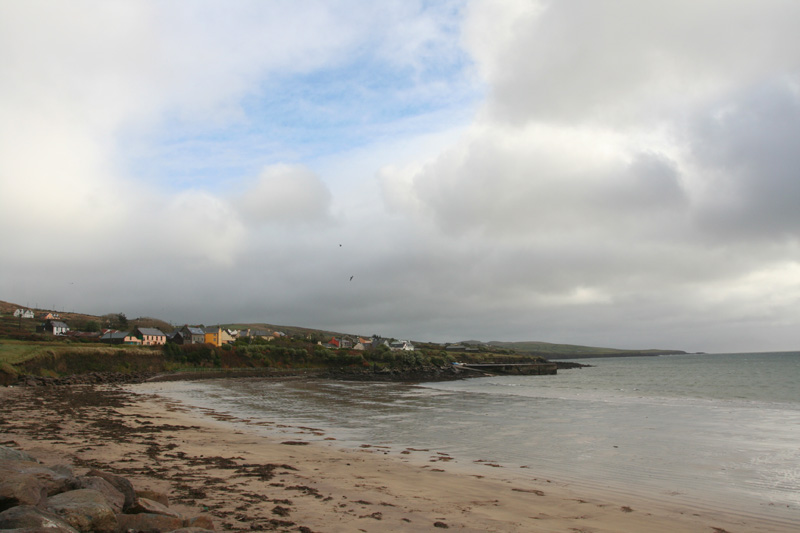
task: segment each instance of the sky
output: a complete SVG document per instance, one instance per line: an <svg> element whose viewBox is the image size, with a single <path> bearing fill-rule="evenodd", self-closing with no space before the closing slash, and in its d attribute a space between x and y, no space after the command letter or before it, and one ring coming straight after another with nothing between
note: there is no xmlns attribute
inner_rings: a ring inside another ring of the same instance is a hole
<svg viewBox="0 0 800 533"><path fill-rule="evenodd" d="M800 3L793 0L669 0L479 0L59 1L0 1L0 300L55 310L157 317L175 324L259 322L434 342L531 340L631 349L659 348L710 352L800 350Z"/></svg>

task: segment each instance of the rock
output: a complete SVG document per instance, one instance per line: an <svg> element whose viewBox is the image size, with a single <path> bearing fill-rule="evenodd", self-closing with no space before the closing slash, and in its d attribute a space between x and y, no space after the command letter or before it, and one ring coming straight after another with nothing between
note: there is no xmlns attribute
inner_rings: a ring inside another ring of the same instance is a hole
<svg viewBox="0 0 800 533"><path fill-rule="evenodd" d="M81 476L77 478L76 489L92 489L101 493L104 497L115 513L121 513L123 509L125 501L125 496L105 479L97 476Z"/></svg>
<svg viewBox="0 0 800 533"><path fill-rule="evenodd" d="M12 508L0 513L0 530L11 530L16 529L34 531L45 530L51 533L75 533L78 531L72 527L58 516L53 513L47 511L33 506L24 505Z"/></svg>
<svg viewBox="0 0 800 533"><path fill-rule="evenodd" d="M127 512L131 514L137 514L141 513L165 515L183 519L181 514L168 508L168 507L158 502L145 498L138 498L137 504L130 508Z"/></svg>
<svg viewBox="0 0 800 533"><path fill-rule="evenodd" d="M187 519L184 524L186 528L195 528L203 530L209 530L214 531L215 527L213 521L209 516L205 515L198 515L198 516Z"/></svg>
<svg viewBox="0 0 800 533"><path fill-rule="evenodd" d="M183 527L183 520L175 517L157 514L142 513L138 514L121 514L117 515L117 532L138 531L164 531L162 532L173 531Z"/></svg>
<svg viewBox="0 0 800 533"><path fill-rule="evenodd" d="M126 511L136 505L137 498L136 493L130 481L123 477L93 469L88 472L87 476L101 477L110 483L115 488L124 495L123 511Z"/></svg>
<svg viewBox="0 0 800 533"><path fill-rule="evenodd" d="M13 460L31 462L36 462L36 460L28 454L22 451L0 445L0 460Z"/></svg>
<svg viewBox="0 0 800 533"><path fill-rule="evenodd" d="M102 493L92 489L79 489L58 494L48 499L47 504L48 509L60 516L73 527L83 532L110 532L115 531L117 524L116 515Z"/></svg>
<svg viewBox="0 0 800 533"><path fill-rule="evenodd" d="M0 512L16 506L36 506L47 498L47 490L37 478L16 474L4 478L0 483Z"/></svg>
<svg viewBox="0 0 800 533"><path fill-rule="evenodd" d="M142 498L146 498L157 502L165 506L169 507L170 504L168 496L166 494L150 490L143 489L145 490L137 490L136 493L137 497Z"/></svg>
<svg viewBox="0 0 800 533"><path fill-rule="evenodd" d="M23 460L0 460L0 511L16 505L38 505L45 497L69 490L73 487L74 478L58 473L35 462Z"/></svg>
<svg viewBox="0 0 800 533"><path fill-rule="evenodd" d="M173 533L213 533L213 530L210 530L197 527L185 527L179 529L173 530Z"/></svg>
<svg viewBox="0 0 800 533"><path fill-rule="evenodd" d="M50 467L50 469L58 474L62 475L68 478L76 478L74 471L71 466L61 464Z"/></svg>

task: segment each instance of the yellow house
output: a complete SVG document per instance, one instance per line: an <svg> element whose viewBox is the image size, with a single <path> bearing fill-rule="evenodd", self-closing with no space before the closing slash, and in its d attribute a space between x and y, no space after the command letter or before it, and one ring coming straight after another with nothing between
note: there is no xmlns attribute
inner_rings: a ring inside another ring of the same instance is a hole
<svg viewBox="0 0 800 533"><path fill-rule="evenodd" d="M218 326L211 327L204 328L204 343L212 344L218 347L222 345L222 329Z"/></svg>

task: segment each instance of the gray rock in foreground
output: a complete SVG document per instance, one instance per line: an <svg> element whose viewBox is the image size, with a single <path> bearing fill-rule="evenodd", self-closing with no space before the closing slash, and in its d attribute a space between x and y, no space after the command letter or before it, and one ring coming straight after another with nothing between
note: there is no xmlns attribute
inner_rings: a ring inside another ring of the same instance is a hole
<svg viewBox="0 0 800 533"><path fill-rule="evenodd" d="M79 489L58 494L48 499L47 504L48 509L61 517L74 528L83 532L112 532L116 530L117 526L116 514L102 493L92 489Z"/></svg>
<svg viewBox="0 0 800 533"><path fill-rule="evenodd" d="M11 508L0 513L0 530L12 530L16 529L27 530L45 530L52 533L76 533L77 531L65 521L54 513L32 506L24 505Z"/></svg>
<svg viewBox="0 0 800 533"><path fill-rule="evenodd" d="M127 478L94 469L84 476L75 476L71 467L60 465L49 468L40 464L27 453L0 445L0 530L57 533L91 532L102 533L137 531L158 532L182 531L191 532L214 531L214 524L210 517L204 515L188 518L169 508L167 495L152 491L142 491L140 498Z"/></svg>
<svg viewBox="0 0 800 533"><path fill-rule="evenodd" d="M15 460L22 461L35 462L35 459L25 452L4 446L0 445L0 460Z"/></svg>

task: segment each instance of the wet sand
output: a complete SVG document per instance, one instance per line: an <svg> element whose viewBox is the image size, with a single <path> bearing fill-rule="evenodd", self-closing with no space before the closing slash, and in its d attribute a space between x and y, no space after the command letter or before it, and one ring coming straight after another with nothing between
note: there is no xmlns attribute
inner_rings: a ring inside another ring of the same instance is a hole
<svg viewBox="0 0 800 533"><path fill-rule="evenodd" d="M431 531L435 530L533 532L696 532L719 533L796 531L797 524L697 507L676 507L670 503L600 492L553 479L524 478L490 463L477 464L471 473L452 465L447 455L433 450L399 450L368 444L357 450L340 449L319 430L307 427L283 427L286 437L265 436L263 429L271 423L243 420L118 387L75 386L0 389L0 443L24 449L46 464L70 463L78 470L97 468L126 476L138 487L168 493L173 507L186 514L208 513L214 516L217 531L264 530L268 531L335 532Z"/></svg>

